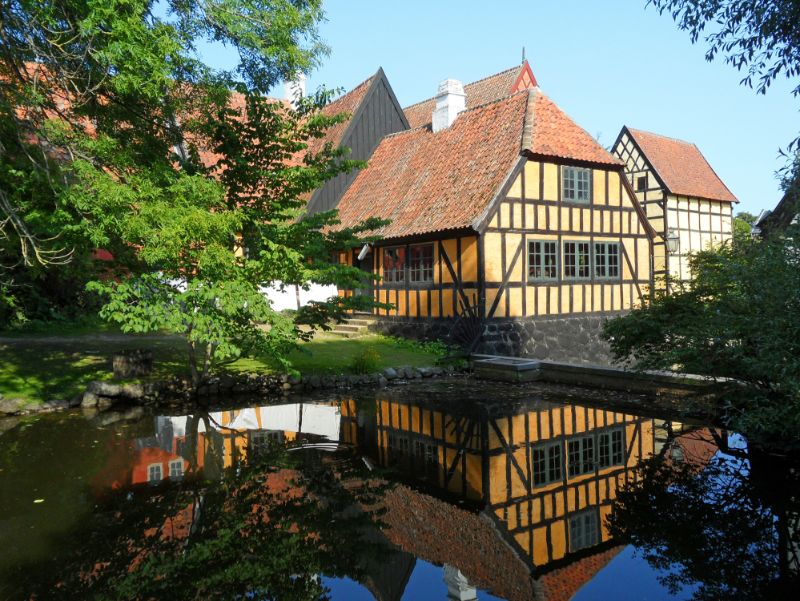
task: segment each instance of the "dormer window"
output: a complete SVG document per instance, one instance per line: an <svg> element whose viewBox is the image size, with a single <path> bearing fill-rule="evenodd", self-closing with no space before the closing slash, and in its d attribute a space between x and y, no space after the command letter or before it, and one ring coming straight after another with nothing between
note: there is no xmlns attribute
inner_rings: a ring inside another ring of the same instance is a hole
<svg viewBox="0 0 800 601"><path fill-rule="evenodd" d="M587 168L569 167L562 167L562 201L569 202L587 204L591 202L591 188L590 184L591 178L591 170Z"/></svg>

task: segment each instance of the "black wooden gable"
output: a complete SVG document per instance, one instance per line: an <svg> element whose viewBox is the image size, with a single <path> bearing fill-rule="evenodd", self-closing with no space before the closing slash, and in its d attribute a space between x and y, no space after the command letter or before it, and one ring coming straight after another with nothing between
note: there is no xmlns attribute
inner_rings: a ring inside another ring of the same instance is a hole
<svg viewBox="0 0 800 601"><path fill-rule="evenodd" d="M409 129L409 124L382 68L379 68L372 80L364 98L352 115L339 146L351 149L348 158L365 161L369 160L381 140L387 135ZM315 190L308 204L308 210L310 214L326 211L336 208L344 193L358 175L358 169L347 173L343 173L327 181L322 187Z"/></svg>

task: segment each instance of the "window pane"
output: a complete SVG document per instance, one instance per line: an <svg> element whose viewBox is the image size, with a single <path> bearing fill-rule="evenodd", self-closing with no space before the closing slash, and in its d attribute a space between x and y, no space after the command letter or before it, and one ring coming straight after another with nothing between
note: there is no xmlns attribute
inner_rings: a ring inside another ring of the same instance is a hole
<svg viewBox="0 0 800 601"><path fill-rule="evenodd" d="M614 465L620 465L624 464L624 438L622 430L615 430L611 432L612 444L612 461Z"/></svg>
<svg viewBox="0 0 800 601"><path fill-rule="evenodd" d="M607 433L601 433L598 437L598 466L602 468L610 466L611 444L610 435Z"/></svg>
<svg viewBox="0 0 800 601"><path fill-rule="evenodd" d="M553 241L531 241L529 244L529 278L534 279L557 279L558 274L557 267L557 243Z"/></svg>
<svg viewBox="0 0 800 601"><path fill-rule="evenodd" d="M570 167L562 167L562 201L588 203L591 198L591 170L582 168Z"/></svg>
<svg viewBox="0 0 800 601"><path fill-rule="evenodd" d="M620 248L618 243L602 242L604 243L595 243L595 273L596 277L606 278L619 277L619 260Z"/></svg>
<svg viewBox="0 0 800 601"><path fill-rule="evenodd" d="M532 461L533 481L534 485L540 485L546 483L545 460L545 451L541 448L534 448L532 451Z"/></svg>
<svg viewBox="0 0 800 601"><path fill-rule="evenodd" d="M550 482L561 480L562 476L562 463L561 444L550 446L549 467L549 478Z"/></svg>
<svg viewBox="0 0 800 601"><path fill-rule="evenodd" d="M576 176L574 168L564 167L563 170L562 193L563 200L567 200L574 201L576 198Z"/></svg>
<svg viewBox="0 0 800 601"><path fill-rule="evenodd" d="M433 281L433 244L427 244L425 245L415 245L410 247L409 258L410 271L410 282L428 282Z"/></svg>
<svg viewBox="0 0 800 601"><path fill-rule="evenodd" d="M388 248L384 249L384 281L389 282L401 282L405 281L405 247L397 247L395 248Z"/></svg>

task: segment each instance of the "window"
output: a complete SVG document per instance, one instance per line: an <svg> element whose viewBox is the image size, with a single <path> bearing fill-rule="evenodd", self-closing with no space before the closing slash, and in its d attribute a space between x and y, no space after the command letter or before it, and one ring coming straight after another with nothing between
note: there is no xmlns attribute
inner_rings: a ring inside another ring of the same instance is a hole
<svg viewBox="0 0 800 601"><path fill-rule="evenodd" d="M594 510L580 513L570 518L569 523L569 544L570 552L574 552L586 548L593 546L599 543L599 526L598 513Z"/></svg>
<svg viewBox="0 0 800 601"><path fill-rule="evenodd" d="M618 278L620 274L619 263L620 265L620 248L619 243L613 242L599 242L594 244L595 273L595 277L600 278Z"/></svg>
<svg viewBox="0 0 800 601"><path fill-rule="evenodd" d="M570 477L585 474L594 471L594 436L585 436L568 441L568 473Z"/></svg>
<svg viewBox="0 0 800 601"><path fill-rule="evenodd" d="M528 264L529 274L529 279L557 279L558 275L558 246L556 241L529 241L529 260Z"/></svg>
<svg viewBox="0 0 800 601"><path fill-rule="evenodd" d="M283 431L275 430L253 430L248 432L248 455L249 459L254 460L259 458L266 454L270 449L283 444Z"/></svg>
<svg viewBox="0 0 800 601"><path fill-rule="evenodd" d="M536 446L531 449L532 457L532 473L534 486L538 486L562 480L562 447L560 442L555 444Z"/></svg>
<svg viewBox="0 0 800 601"><path fill-rule="evenodd" d="M172 479L182 478L183 474L183 460L173 460L169 462L169 477Z"/></svg>
<svg viewBox="0 0 800 601"><path fill-rule="evenodd" d="M386 283L399 283L405 281L405 259L406 255L404 247L395 247L393 248L385 248L383 251L383 278Z"/></svg>
<svg viewBox="0 0 800 601"><path fill-rule="evenodd" d="M636 178L636 191L639 192L645 191L647 188L647 176L641 176Z"/></svg>
<svg viewBox="0 0 800 601"><path fill-rule="evenodd" d="M610 431L602 432L598 435L597 463L599 468L603 468L615 465L620 465L624 464L624 434L622 430L618 428Z"/></svg>
<svg viewBox="0 0 800 601"><path fill-rule="evenodd" d="M619 465L624 463L624 435L621 429L612 431L612 463L615 465Z"/></svg>
<svg viewBox="0 0 800 601"><path fill-rule="evenodd" d="M163 466L159 463L148 465L148 481L152 483L156 483L161 481L163 477L162 467Z"/></svg>
<svg viewBox="0 0 800 601"><path fill-rule="evenodd" d="M591 170L586 168L566 167L562 167L562 200L566 202L589 203L591 198L590 195L590 186Z"/></svg>
<svg viewBox="0 0 800 601"><path fill-rule="evenodd" d="M433 282L433 244L426 244L424 245L414 245L410 246L410 270L409 268L410 280L413 283L428 282Z"/></svg>
<svg viewBox="0 0 800 601"><path fill-rule="evenodd" d="M564 278L573 278L584 279L590 277L590 242L564 242Z"/></svg>

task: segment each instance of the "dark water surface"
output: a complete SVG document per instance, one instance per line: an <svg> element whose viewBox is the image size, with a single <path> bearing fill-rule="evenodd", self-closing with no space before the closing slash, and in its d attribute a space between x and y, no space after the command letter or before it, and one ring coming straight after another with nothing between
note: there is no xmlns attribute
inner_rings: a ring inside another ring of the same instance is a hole
<svg viewBox="0 0 800 601"><path fill-rule="evenodd" d="M800 510L798 470L784 458L750 452L739 438L704 424L682 422L599 393L554 387L490 385L461 380L287 401L216 408L190 414L57 414L0 424L0 599L175 599L382 600L752 599L798 599L798 517Z"/></svg>

